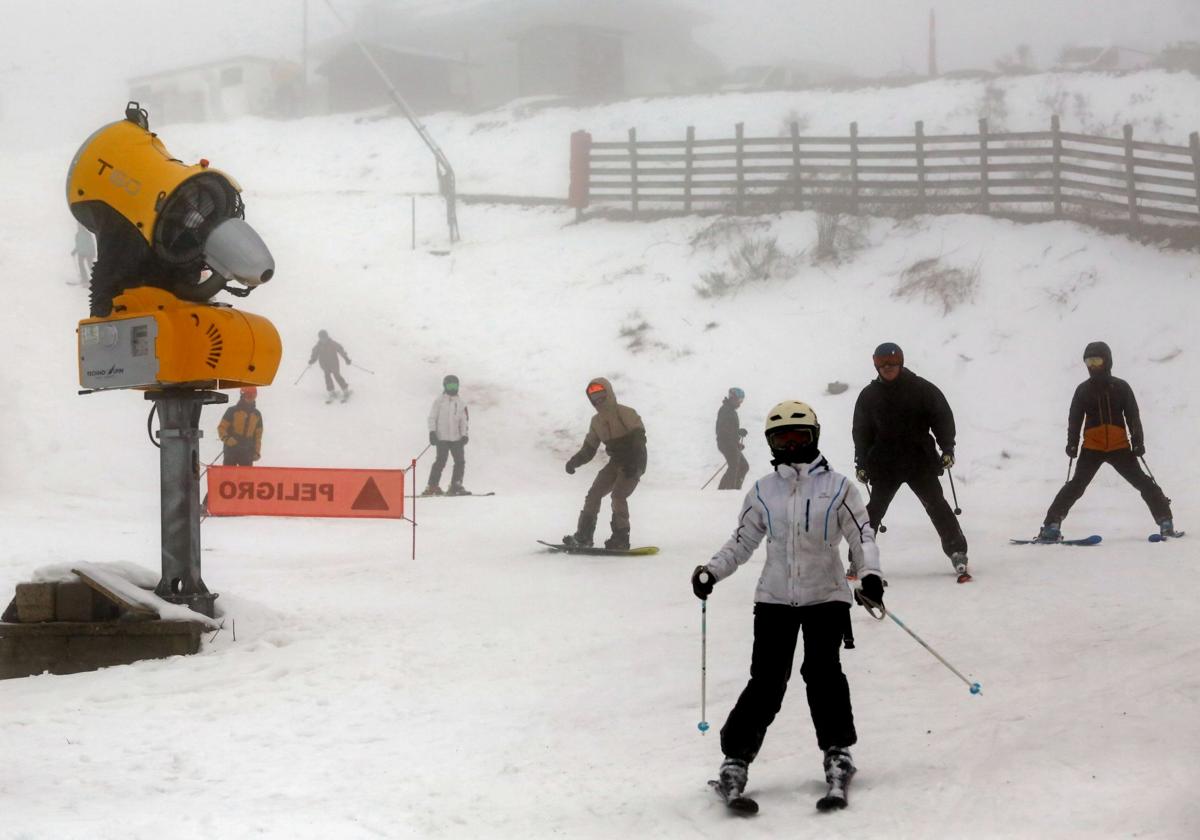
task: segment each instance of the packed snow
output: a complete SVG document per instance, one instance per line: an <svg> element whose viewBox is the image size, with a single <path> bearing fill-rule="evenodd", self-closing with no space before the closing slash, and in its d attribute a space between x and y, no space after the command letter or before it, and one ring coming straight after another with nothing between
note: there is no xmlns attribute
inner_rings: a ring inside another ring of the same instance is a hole
<svg viewBox="0 0 1200 840"><path fill-rule="evenodd" d="M431 160L402 120L370 116L155 127L171 152L188 161L205 155L246 187L247 216L277 257L277 277L238 306L271 318L285 341L277 383L258 394L264 420L263 465L402 468L426 447L426 415L444 374L457 373L472 414L465 485L496 497L416 500L416 560L408 522L243 518L206 520L202 571L226 624L192 657L0 682L0 838L730 837L1197 837L1200 730L1195 538L1150 545L1154 524L1136 492L1105 469L1063 525L1068 536L1104 535L1099 547L1009 546L1009 537L1031 537L1066 474L1065 419L1087 341L1106 340L1141 404L1149 463L1186 530L1200 518L1192 478L1200 464L1195 428L1197 257L1099 233L1072 221L1028 225L967 215L862 221L839 260L815 261L816 215L575 222L568 209L460 204L461 243L448 246L441 200L417 198L417 249L410 249L410 194L434 190ZM860 736L849 811L821 816L822 770L798 673L749 779L763 813L738 824L705 786L721 759L717 730L747 679L757 557L715 590L707 609L707 735L700 735L700 609L687 580L733 530L742 494L699 488L719 466L712 425L726 389L741 386L751 478L770 470L761 428L766 409L786 397L812 403L822 422L822 448L836 469L852 471L850 420L855 394L872 377L870 350L887 339L903 346L909 366L945 391L959 423L955 483L976 582L959 586L922 509L902 489L879 541L890 609L984 691L978 697L896 626L854 610L857 650L843 652ZM87 311L70 252L73 228L61 188L74 143L13 155L0 241L11 362L0 375L6 397L0 600L20 582L69 563L132 563L158 571L158 454L146 436L147 403L135 392L77 396L74 325ZM739 119L773 132L795 111L815 134L858 118L862 131L968 128L979 117L979 83L933 82L910 89L713 97L429 118L466 191L563 196L569 131L586 127L600 139L636 125L645 138L723 131ZM549 554L534 542L569 533L599 459L570 477L563 470L592 414L582 387L602 374L648 426L650 469L631 501L634 543L662 547L655 557L583 558ZM1038 99L1056 86L1081 85L1093 106L1074 128L1137 122L1148 138L1181 143L1200 123L1196 79L1155 73L1123 77L1035 77L1008 82L1009 129L1036 129L1049 119ZM720 297L699 295L705 272L728 269L737 242L774 237L781 254L774 277ZM319 371L301 376L319 328L347 347L354 399L326 406ZM930 258L977 280L951 301L904 287L906 269ZM216 458L219 409L206 409L201 456Z"/></svg>

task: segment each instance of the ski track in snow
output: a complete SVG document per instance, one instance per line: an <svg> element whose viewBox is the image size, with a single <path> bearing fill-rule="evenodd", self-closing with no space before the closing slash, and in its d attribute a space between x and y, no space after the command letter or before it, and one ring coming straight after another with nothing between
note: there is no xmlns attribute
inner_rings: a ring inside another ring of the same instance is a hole
<svg viewBox="0 0 1200 840"><path fill-rule="evenodd" d="M1100 547L1008 546L1008 538L1031 536L1065 475L1064 426L1084 343L1103 337L1141 404L1149 461L1186 529L1200 512L1189 481L1200 464L1194 425L1196 258L1098 234L1070 222L1028 225L968 216L867 222L865 250L840 265L798 260L791 276L710 301L694 292L701 272L724 266L726 251L689 245L713 217L575 225L568 211L460 205L463 241L445 257L441 202L418 200L419 250L409 251L408 189L430 189L431 165L396 119L363 124L341 117L298 122L158 127L167 148L187 160L203 151L247 186L247 216L277 256L277 278L239 306L273 319L286 347L276 385L260 389L265 463L293 466L401 467L425 446L427 411L445 372L459 374L472 417L466 484L495 498L418 503L417 560L409 559L410 526L392 521L208 519L204 526L204 576L229 624L195 656L76 675L0 681L0 838L317 837L711 837L744 836L1189 838L1200 835L1197 603L1194 541L1147 544L1151 521L1135 491L1103 470L1065 524L1067 536L1104 535ZM748 675L753 591L765 548L713 593L708 610L708 736L699 736L699 610L687 580L732 531L741 494L697 489L719 464L711 428L723 392L740 385L752 478L769 469L760 418L781 398L807 399L823 421L822 447L836 469L851 472L850 420L855 394L871 378L870 351L882 339L900 342L911 367L946 392L959 422L956 484L976 582L959 587L916 500L902 490L879 539L889 607L984 691L978 698L894 625L854 612L858 649L844 653L860 737L850 809L818 817L823 776L798 672L749 780L763 813L736 827L705 785L720 763L719 728ZM61 182L74 144L14 158L22 202L0 213L0 269L23 289L3 312L14 362L0 376L6 398L0 599L40 567L82 560L158 566L157 452L145 438L146 403L136 394L77 395L72 333L87 293L75 286ZM467 188L563 194L568 130L614 135L654 114L667 134L712 108L701 99L546 112L498 131L469 129L493 116L431 118ZM631 500L634 542L663 548L654 558L581 558L549 554L534 542L569 532L598 461L567 477L561 464L580 444L591 412L581 387L603 374L648 425L650 471ZM893 296L904 267L937 256L955 267L982 267L975 299L945 315L935 302ZM293 386L322 327L375 375L347 368L355 400L326 407L318 372ZM860 111L922 116L916 97L964 109L947 85L828 97L830 125ZM782 250L798 255L815 242L814 213L763 217ZM1197 83L1149 73L1165 101L1195 109ZM782 94L723 100L775 128ZM1120 102L1127 78L1089 82L1094 102ZM216 457L218 409L204 411L202 457ZM631 352L620 330L646 322L644 350ZM1184 138L1200 117L1186 112L1164 140ZM834 379L851 384L845 395L823 393ZM860 114L864 132L891 126Z"/></svg>

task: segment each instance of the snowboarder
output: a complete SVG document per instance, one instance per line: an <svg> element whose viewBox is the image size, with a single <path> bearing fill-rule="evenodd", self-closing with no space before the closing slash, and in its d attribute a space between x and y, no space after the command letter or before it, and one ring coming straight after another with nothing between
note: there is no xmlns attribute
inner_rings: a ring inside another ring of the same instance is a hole
<svg viewBox="0 0 1200 840"><path fill-rule="evenodd" d="M731 387L722 402L717 414L715 430L718 449L727 462L726 471L719 484L717 489L740 489L749 468L748 463L742 453L744 446L742 440L748 432L740 426L737 410L742 405L745 395L741 388Z"/></svg>
<svg viewBox="0 0 1200 840"><path fill-rule="evenodd" d="M952 410L938 387L905 368L903 351L896 343L886 342L874 349L873 360L878 376L861 391L854 409L852 430L855 452L856 479L869 486L870 493L867 507L872 528L877 530L901 484L907 484L922 503L940 537L942 549L960 576L968 574L967 542L955 515L945 498L939 477L954 465L955 425Z"/></svg>
<svg viewBox="0 0 1200 840"><path fill-rule="evenodd" d="M848 683L839 663L843 639L850 640L850 606L858 596L850 588L837 546L845 538L851 567L859 572L862 595L882 606L883 588L874 531L856 486L833 469L819 451L820 424L813 409L802 401L781 401L768 414L764 430L775 470L757 481L745 497L734 533L706 565L696 567L692 575L693 594L706 600L716 582L726 579L750 558L764 537L768 537L766 562L756 590L750 679L719 733L724 760L719 769L718 790L728 803L743 796L749 766L761 748L766 731L780 709L791 673L798 634L802 631L803 653L801 673L831 795L841 800L827 805L843 808L845 787L855 770L849 750L857 741Z"/></svg>
<svg viewBox="0 0 1200 840"><path fill-rule="evenodd" d="M331 339L325 329L318 331L318 340L311 352L309 365L319 362L321 368L324 373L327 396L327 402L332 402L336 394L334 387L335 379L342 392L341 398L344 403L351 393L347 383L340 373L340 367L339 356L344 359L348 365L353 365L341 344Z"/></svg>
<svg viewBox="0 0 1200 840"><path fill-rule="evenodd" d="M95 240L91 232L81 224L77 224L77 228L75 236L75 246L71 253L76 257L80 280L80 285L87 285L90 281L92 268L96 257L96 245Z"/></svg>
<svg viewBox="0 0 1200 840"><path fill-rule="evenodd" d="M1138 407L1133 391L1126 381L1112 376L1112 353L1106 342L1092 342L1085 347L1083 358L1089 377L1076 388L1069 408L1066 453L1070 459L1079 458L1073 477L1061 488L1049 507L1037 539L1054 543L1062 540L1061 523L1075 502L1079 500L1102 464L1108 463L1140 492L1163 536L1176 536L1169 500L1159 485L1138 466L1137 459L1145 454L1143 430ZM1083 433L1082 452L1079 446L1081 428Z"/></svg>
<svg viewBox="0 0 1200 840"><path fill-rule="evenodd" d="M448 455L453 455L452 479L446 495L469 495L462 485L465 466L465 447L468 442L469 410L459 396L459 378L454 375L446 375L443 380L443 393L434 400L428 419L430 445L436 446L436 458L430 473L428 485L421 495L427 496L443 495L439 483Z"/></svg>
<svg viewBox="0 0 1200 840"><path fill-rule="evenodd" d="M226 410L218 426L218 437L224 443L223 464L227 466L250 466L261 457L261 445L263 426L261 412L256 408L257 389L254 385L240 388L240 397L237 403Z"/></svg>
<svg viewBox="0 0 1200 840"><path fill-rule="evenodd" d="M585 389L587 397L596 411L581 447L565 464L566 473L573 475L577 468L591 461L602 443L611 460L598 472L586 496L574 534L564 536L563 543L568 546L591 547L602 498L611 492L611 535L605 542L605 549L630 549L630 521L627 500L636 488L647 466L646 432L641 419L635 410L618 402L610 382L601 376L590 381Z"/></svg>

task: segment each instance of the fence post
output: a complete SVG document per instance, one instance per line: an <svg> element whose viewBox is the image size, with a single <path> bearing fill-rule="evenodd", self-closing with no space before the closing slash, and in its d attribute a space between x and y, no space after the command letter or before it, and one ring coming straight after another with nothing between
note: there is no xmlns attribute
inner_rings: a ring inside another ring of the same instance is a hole
<svg viewBox="0 0 1200 840"><path fill-rule="evenodd" d="M1133 128L1131 124L1126 124L1123 128L1125 147L1126 175L1128 201L1130 220L1131 224L1136 225L1138 221L1136 187L1136 175L1134 161L1133 134Z"/></svg>
<svg viewBox="0 0 1200 840"><path fill-rule="evenodd" d="M1196 185L1196 192L1197 208L1200 212L1200 132L1192 132L1189 138L1189 142L1194 169L1194 177Z"/></svg>
<svg viewBox="0 0 1200 840"><path fill-rule="evenodd" d="M801 182L801 161L799 135L799 125L796 120L790 123L790 132L792 144L792 151L794 191L794 210L801 210L803 202L803 188Z"/></svg>
<svg viewBox="0 0 1200 840"><path fill-rule="evenodd" d="M1052 169L1054 204L1054 214L1056 218L1061 217L1062 213L1062 144L1060 120L1059 115L1053 115L1051 119L1052 145Z"/></svg>
<svg viewBox="0 0 1200 840"><path fill-rule="evenodd" d="M980 200L981 212L985 214L990 213L988 169L989 165L988 154L988 120L982 117L979 121L980 147Z"/></svg>
<svg viewBox="0 0 1200 840"><path fill-rule="evenodd" d="M693 148L695 137L695 131L694 126L688 126L686 132L685 155L684 200L684 214L690 214L692 207L693 152Z"/></svg>
<svg viewBox="0 0 1200 840"><path fill-rule="evenodd" d="M852 213L857 214L859 210L859 189L858 134L858 125L856 121L850 124L850 155L851 177L851 203Z"/></svg>
<svg viewBox="0 0 1200 840"><path fill-rule="evenodd" d="M638 185L636 128L630 128L628 133L629 153L631 176L631 204L633 217L637 217L639 208Z"/></svg>
<svg viewBox="0 0 1200 840"><path fill-rule="evenodd" d="M736 147L736 177L737 181L735 209L738 214L743 213L744 189L744 124L740 122L735 125Z"/></svg>
<svg viewBox="0 0 1200 840"><path fill-rule="evenodd" d="M928 213L926 189L925 153L924 144L924 121L916 121L915 126L915 143L917 170L918 192L918 203L922 213Z"/></svg>
<svg viewBox="0 0 1200 840"><path fill-rule="evenodd" d="M592 138L589 132L580 130L572 133L570 140L570 179L568 197L568 205L576 210L576 221L581 221L584 209L590 204L590 157Z"/></svg>

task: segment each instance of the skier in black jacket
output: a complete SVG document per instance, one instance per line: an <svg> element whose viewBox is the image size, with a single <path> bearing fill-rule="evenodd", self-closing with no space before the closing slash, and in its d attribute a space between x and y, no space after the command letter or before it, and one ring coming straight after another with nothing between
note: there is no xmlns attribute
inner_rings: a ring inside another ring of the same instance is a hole
<svg viewBox="0 0 1200 840"><path fill-rule="evenodd" d="M1076 388L1069 410L1066 453L1070 459L1079 458L1074 475L1059 491L1046 514L1038 539L1050 542L1062 540L1060 525L1075 502L1079 500L1102 464L1108 463L1140 492L1163 536L1175 536L1170 501L1153 478L1142 471L1136 460L1145 453L1143 431L1136 399L1128 382L1112 376L1112 353L1105 342L1091 342L1086 347L1083 356L1089 377ZM1081 429L1083 433L1082 451L1078 448Z"/></svg>
<svg viewBox="0 0 1200 840"><path fill-rule="evenodd" d="M955 425L952 411L942 392L934 385L905 368L903 352L895 343L888 342L878 346L872 357L879 376L862 390L855 405L852 431L855 449L856 478L869 486L871 493L867 508L871 526L876 531L899 487L906 483L922 503L940 537L942 548L960 575L967 572L967 542L955 515L944 497L939 476L954 465Z"/></svg>
<svg viewBox="0 0 1200 840"><path fill-rule="evenodd" d="M717 447L728 464L717 489L740 489L749 468L748 462L742 453L744 446L742 440L747 434L746 430L740 427L737 409L742 405L745 395L741 388L733 387L729 391L718 411L715 428Z"/></svg>

